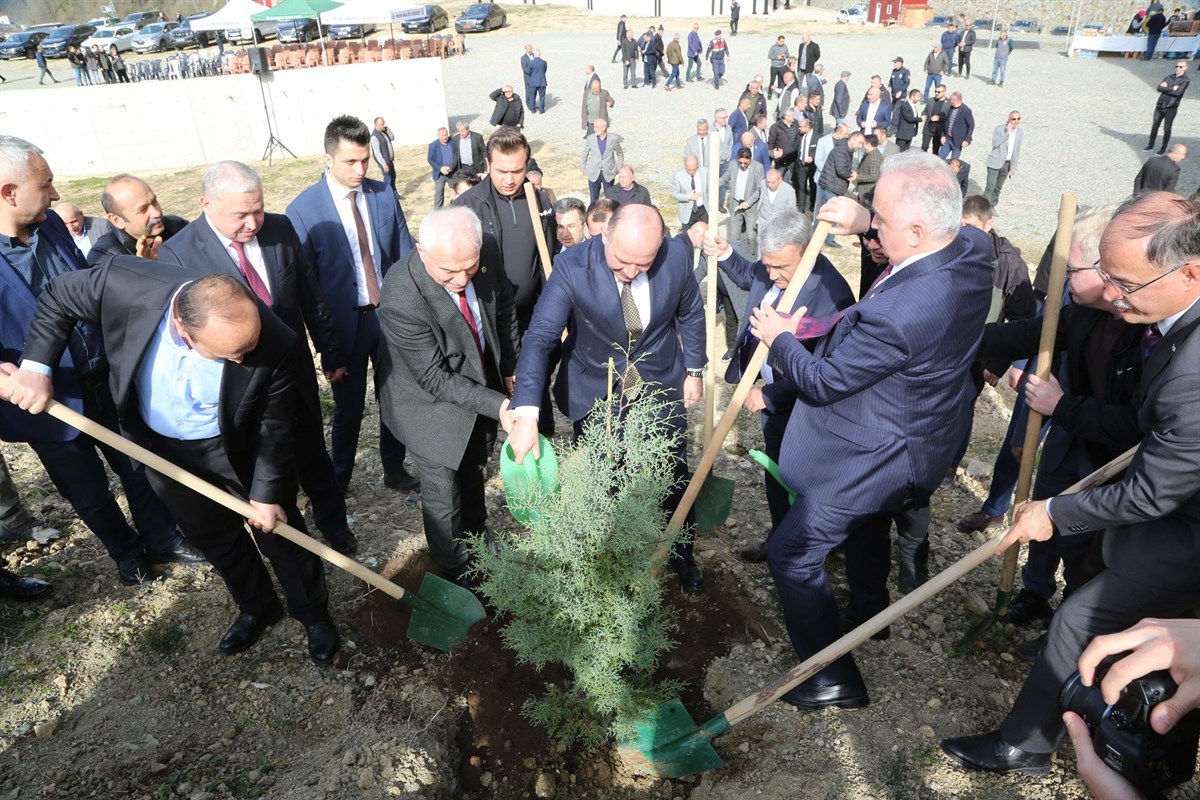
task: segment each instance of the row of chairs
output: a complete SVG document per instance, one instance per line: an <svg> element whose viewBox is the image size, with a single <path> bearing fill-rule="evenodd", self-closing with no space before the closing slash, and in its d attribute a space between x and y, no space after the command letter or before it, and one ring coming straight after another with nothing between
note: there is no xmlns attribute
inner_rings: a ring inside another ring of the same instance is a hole
<svg viewBox="0 0 1200 800"><path fill-rule="evenodd" d="M431 36L428 40L392 39L330 43L323 47L319 44L276 44L265 48L272 70L284 70L322 66L376 62L428 57L445 57L465 53L465 37L458 35ZM227 61L226 74L245 74L251 72L250 59L247 50L234 53Z"/></svg>

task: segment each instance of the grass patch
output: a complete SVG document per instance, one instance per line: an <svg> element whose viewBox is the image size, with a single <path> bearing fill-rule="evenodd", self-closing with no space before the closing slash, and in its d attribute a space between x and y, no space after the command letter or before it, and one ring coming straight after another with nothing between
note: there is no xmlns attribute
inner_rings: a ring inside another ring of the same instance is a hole
<svg viewBox="0 0 1200 800"><path fill-rule="evenodd" d="M158 620L142 632L139 638L139 645L150 652L161 655L169 655L181 650L186 642L187 637L182 627L176 623L166 620Z"/></svg>

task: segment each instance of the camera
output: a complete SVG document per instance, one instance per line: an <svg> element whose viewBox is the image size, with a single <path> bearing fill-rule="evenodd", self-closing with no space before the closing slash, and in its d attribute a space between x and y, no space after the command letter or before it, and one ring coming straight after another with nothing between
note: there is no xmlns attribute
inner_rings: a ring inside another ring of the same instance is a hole
<svg viewBox="0 0 1200 800"><path fill-rule="evenodd" d="M1082 718L1091 732L1096 754L1108 766L1123 776L1145 793L1153 795L1163 789L1189 780L1195 772L1198 742L1200 744L1200 710L1193 710L1165 735L1158 734L1150 725L1150 712L1155 705L1173 696L1178 687L1167 671L1156 671L1130 682L1122 691L1118 701L1110 705L1105 702L1100 690L1100 682L1108 667L1107 663L1098 668L1092 686L1084 686L1078 671L1067 679L1060 694L1060 706L1063 711L1072 711Z"/></svg>

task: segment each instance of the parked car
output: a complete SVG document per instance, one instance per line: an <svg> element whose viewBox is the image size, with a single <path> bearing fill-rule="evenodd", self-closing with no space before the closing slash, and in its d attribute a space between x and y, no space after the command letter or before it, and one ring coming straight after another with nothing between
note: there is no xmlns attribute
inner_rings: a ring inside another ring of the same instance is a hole
<svg viewBox="0 0 1200 800"><path fill-rule="evenodd" d="M204 18L209 14L195 14L184 18L179 26L169 32L169 44L172 48L179 49L190 47L204 48L215 42L217 35L215 31L200 31L191 29L191 23Z"/></svg>
<svg viewBox="0 0 1200 800"><path fill-rule="evenodd" d="M64 26L64 23L58 22L46 23L30 26L24 30L27 32L43 32L48 35Z"/></svg>
<svg viewBox="0 0 1200 800"><path fill-rule="evenodd" d="M96 27L88 25L66 25L52 33L41 42L45 55L49 58L61 58L66 56L68 46L73 45L78 46L95 33Z"/></svg>
<svg viewBox="0 0 1200 800"><path fill-rule="evenodd" d="M158 52L167 49L170 43L170 32L179 27L179 23L171 22L165 23L154 23L147 25L139 32L135 36L133 40L133 50L140 53Z"/></svg>
<svg viewBox="0 0 1200 800"><path fill-rule="evenodd" d="M233 43L247 42L252 43L261 43L272 36L276 36L280 21L272 20L253 22L252 27L242 28L230 28L223 32L226 42Z"/></svg>
<svg viewBox="0 0 1200 800"><path fill-rule="evenodd" d="M1009 26L1008 29L1011 33L1029 33L1036 34L1041 33L1042 29L1041 24L1036 19L1028 18L1015 19Z"/></svg>
<svg viewBox="0 0 1200 800"><path fill-rule="evenodd" d="M993 19L981 18L973 21L972 24L978 35L991 31L995 28L995 23Z"/></svg>
<svg viewBox="0 0 1200 800"><path fill-rule="evenodd" d="M81 45L85 49L89 49L94 45L99 45L102 50L107 53L110 46L116 46L119 52L126 52L132 49L135 32L131 26L113 25L100 28L87 40Z"/></svg>
<svg viewBox="0 0 1200 800"><path fill-rule="evenodd" d="M923 27L930 28L943 28L952 23L955 19L951 16L940 15L932 17Z"/></svg>
<svg viewBox="0 0 1200 800"><path fill-rule="evenodd" d="M373 24L359 25L356 24L352 25L349 24L345 25L335 25L328 27L330 38L335 40L364 38L367 35L377 31L377 27Z"/></svg>
<svg viewBox="0 0 1200 800"><path fill-rule="evenodd" d="M455 21L455 28L458 33L477 32L487 32L494 29L504 27L507 23L506 12L498 5L494 3L479 3L470 5L465 10Z"/></svg>
<svg viewBox="0 0 1200 800"><path fill-rule="evenodd" d="M38 44L42 42L48 35L45 31L24 31L10 34L6 40L0 44L0 58L7 60L14 58L33 58Z"/></svg>
<svg viewBox="0 0 1200 800"><path fill-rule="evenodd" d="M98 29L100 28L118 25L120 23L120 19L116 17L103 17L88 20L85 24L95 25Z"/></svg>
<svg viewBox="0 0 1200 800"><path fill-rule="evenodd" d="M866 7L861 5L839 10L835 21L840 24L866 24L868 20L868 12Z"/></svg>
<svg viewBox="0 0 1200 800"><path fill-rule="evenodd" d="M1066 36L1070 34L1070 26L1065 25L1054 26L1050 31L1050 35L1055 36Z"/></svg>
<svg viewBox="0 0 1200 800"><path fill-rule="evenodd" d="M310 18L289 20L281 23L277 29L277 37L279 42L306 42L314 40L320 37L321 33L316 19Z"/></svg>
<svg viewBox="0 0 1200 800"><path fill-rule="evenodd" d="M129 25L140 31L144 27L149 24L156 23L162 19L162 14L158 11L141 11L131 13L121 20L120 24Z"/></svg>
<svg viewBox="0 0 1200 800"><path fill-rule="evenodd" d="M431 33L449 27L450 21L448 14L441 6L433 5L420 6L423 16L404 19L401 24L403 31L410 33L418 33L422 32Z"/></svg>

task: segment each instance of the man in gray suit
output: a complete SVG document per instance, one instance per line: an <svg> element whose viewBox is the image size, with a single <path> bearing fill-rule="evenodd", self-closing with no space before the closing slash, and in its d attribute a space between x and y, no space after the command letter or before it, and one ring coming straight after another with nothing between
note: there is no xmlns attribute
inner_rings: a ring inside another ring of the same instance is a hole
<svg viewBox="0 0 1200 800"><path fill-rule="evenodd" d="M99 238L110 230L111 226L107 219L84 215L77 205L66 200L57 205L54 209L66 226L75 243L86 258L92 246Z"/></svg>
<svg viewBox="0 0 1200 800"><path fill-rule="evenodd" d="M507 416L518 352L516 312L511 286L499 263L481 262L482 225L470 208L455 207L432 211L421 223L417 248L386 274L379 311L384 337L380 367L384 377L380 401L381 414L387 425L408 446L422 477L421 497L424 526L431 556L450 580L470 588L468 553L462 538L465 532L485 532L487 520L483 472L495 441L498 420Z"/></svg>
<svg viewBox="0 0 1200 800"><path fill-rule="evenodd" d="M966 768L1044 776L1050 769L1051 755L1065 736L1057 698L1085 646L1096 636L1121 631L1145 617L1194 617L1200 571L1200 473L1194 468L1200 456L1200 332L1200 248L1200 205L1164 191L1138 195L1122 204L1101 238L1099 270L1106 283L1103 294L1122 321L1151 325L1142 343L1147 356L1136 399L1138 422L1145 435L1122 481L1072 495L1028 503L1021 508L997 552L1024 542L1049 540L1055 528L1065 537L1103 529L1103 571L1064 600L1051 621L1048 639L1006 719L996 732L944 740L943 749Z"/></svg>
<svg viewBox="0 0 1200 800"><path fill-rule="evenodd" d="M777 169L770 169L766 173L763 183L760 187L757 213L754 224L755 236L757 242L762 232L770 222L784 212L797 210L797 200L795 190L782 180L782 175ZM756 257L761 257L761 253L756 253Z"/></svg>
<svg viewBox="0 0 1200 800"><path fill-rule="evenodd" d="M757 251L756 223L760 193L760 185L763 180L762 166L753 159L753 152L749 148L741 147L737 153L737 167L729 171L726 177L726 191L732 202L728 223L727 239L747 257L753 256Z"/></svg>
<svg viewBox="0 0 1200 800"><path fill-rule="evenodd" d="M1023 139L1023 130L1020 126L1022 118L1021 112L1015 110L1010 112L1006 124L996 126L993 132L991 149L986 159L987 179L984 195L994 207L998 204L998 198L1005 183L1009 177L1014 177L1017 171Z"/></svg>
<svg viewBox="0 0 1200 800"><path fill-rule="evenodd" d="M671 194L678 203L678 216L684 232L698 222L708 222L709 218L706 202L707 194L707 175L699 169L699 159L694 155L688 155L684 160L684 169L675 173L672 183Z"/></svg>
<svg viewBox="0 0 1200 800"><path fill-rule="evenodd" d="M590 202L595 202L603 192L612 186L619 170L624 164L622 137L608 133L608 121L603 118L596 118L593 122L594 132L586 137L580 159L580 169L588 179Z"/></svg>

